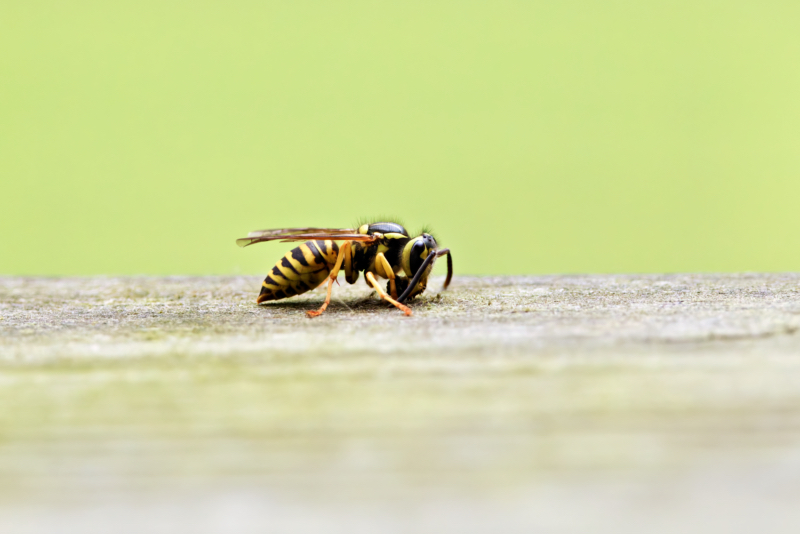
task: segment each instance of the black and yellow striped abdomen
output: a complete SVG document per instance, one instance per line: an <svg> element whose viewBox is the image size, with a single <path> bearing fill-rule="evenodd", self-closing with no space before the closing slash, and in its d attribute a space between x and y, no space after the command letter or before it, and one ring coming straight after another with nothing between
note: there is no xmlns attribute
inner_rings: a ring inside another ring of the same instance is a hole
<svg viewBox="0 0 800 534"><path fill-rule="evenodd" d="M290 251L276 263L269 275L264 280L257 303L273 300L278 300L303 293L317 287L326 280L337 259L338 247L334 241L328 240L306 241Z"/></svg>

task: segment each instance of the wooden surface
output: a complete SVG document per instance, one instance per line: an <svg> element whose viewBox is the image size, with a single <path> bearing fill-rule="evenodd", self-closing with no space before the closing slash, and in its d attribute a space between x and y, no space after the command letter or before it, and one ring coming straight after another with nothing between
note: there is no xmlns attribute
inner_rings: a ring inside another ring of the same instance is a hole
<svg viewBox="0 0 800 534"><path fill-rule="evenodd" d="M798 532L800 520L800 276L792 274L744 275L593 276L456 278L451 291L414 301L411 319L377 301L363 285L335 287L335 301L322 318L307 320L303 312L320 304L322 292L259 307L254 304L260 277L24 279L0 277L0 532L195 532L382 532Z"/></svg>

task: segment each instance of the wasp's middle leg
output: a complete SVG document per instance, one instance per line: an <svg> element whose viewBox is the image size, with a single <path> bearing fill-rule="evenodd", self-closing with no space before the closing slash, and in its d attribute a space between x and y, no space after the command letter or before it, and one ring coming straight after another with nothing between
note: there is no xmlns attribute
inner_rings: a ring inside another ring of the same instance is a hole
<svg viewBox="0 0 800 534"><path fill-rule="evenodd" d="M333 283L337 278L343 262L346 255L350 255L351 241L345 241L339 248L338 254L336 262L329 275L326 298L322 306L317 310L313 310L307 311L307 316L310 318L316 317L322 314L326 309L330 302L332 294L332 287Z"/></svg>

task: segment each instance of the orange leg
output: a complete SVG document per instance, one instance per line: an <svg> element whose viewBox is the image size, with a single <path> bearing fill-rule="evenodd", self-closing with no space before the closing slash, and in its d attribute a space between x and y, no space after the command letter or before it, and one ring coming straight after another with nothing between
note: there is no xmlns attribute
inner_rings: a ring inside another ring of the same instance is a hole
<svg viewBox="0 0 800 534"><path fill-rule="evenodd" d="M322 314L326 309L330 302L332 293L332 286L337 278L346 254L349 254L351 246L351 241L345 241L339 248L337 259L328 279L326 298L322 306L317 310L307 311L307 316L310 318L316 317Z"/></svg>
<svg viewBox="0 0 800 534"><path fill-rule="evenodd" d="M402 311L403 311L406 316L411 316L412 312L410 308L398 302L389 296L380 286L374 276L372 272L367 272L365 275L368 281L378 293L381 298L389 302Z"/></svg>
<svg viewBox="0 0 800 534"><path fill-rule="evenodd" d="M397 294L395 278L395 274L390 264L383 253L377 253L375 263L380 265L384 277L389 279L390 292L393 299L397 299Z"/></svg>

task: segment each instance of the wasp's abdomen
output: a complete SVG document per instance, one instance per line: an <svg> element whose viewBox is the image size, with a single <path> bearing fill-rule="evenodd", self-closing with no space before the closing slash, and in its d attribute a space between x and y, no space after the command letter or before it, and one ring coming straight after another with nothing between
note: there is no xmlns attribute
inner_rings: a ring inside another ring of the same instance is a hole
<svg viewBox="0 0 800 534"><path fill-rule="evenodd" d="M306 241L285 254L275 265L262 284L261 292L257 300L258 303L273 300L278 300L303 293L319 286L327 278L337 259L338 247L336 243L330 240Z"/></svg>

